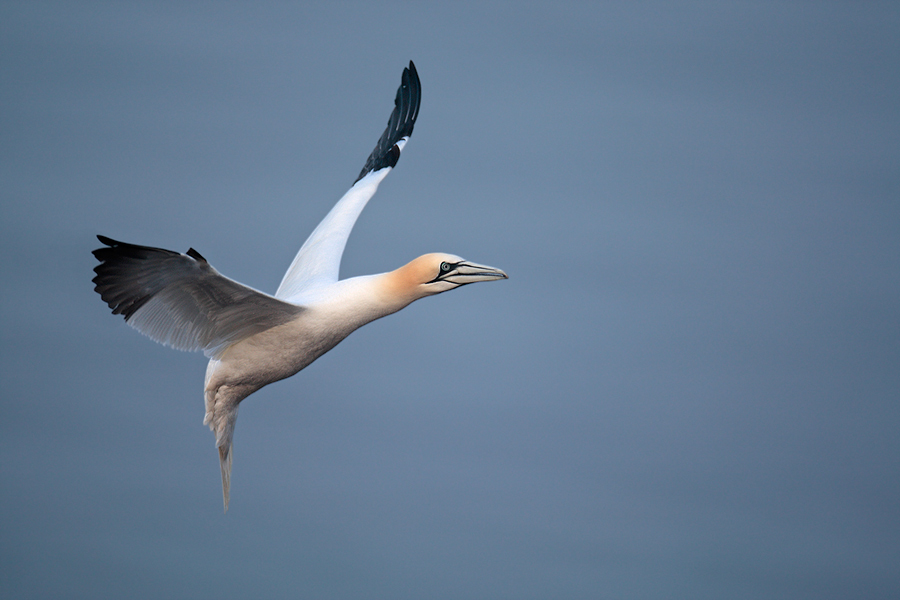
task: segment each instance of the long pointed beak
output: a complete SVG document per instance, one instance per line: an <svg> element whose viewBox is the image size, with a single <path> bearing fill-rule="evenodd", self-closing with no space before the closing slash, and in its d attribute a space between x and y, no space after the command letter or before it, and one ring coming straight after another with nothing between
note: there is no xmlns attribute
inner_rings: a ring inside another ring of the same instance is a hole
<svg viewBox="0 0 900 600"><path fill-rule="evenodd" d="M507 274L503 271L493 267L467 262L458 263L454 271L443 277L443 280L460 285L483 281L487 281L503 279L508 279Z"/></svg>

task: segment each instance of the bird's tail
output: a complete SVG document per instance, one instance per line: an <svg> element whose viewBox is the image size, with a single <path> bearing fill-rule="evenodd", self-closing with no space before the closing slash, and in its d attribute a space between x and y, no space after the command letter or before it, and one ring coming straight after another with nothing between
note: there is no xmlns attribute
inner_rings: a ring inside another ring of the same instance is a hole
<svg viewBox="0 0 900 600"><path fill-rule="evenodd" d="M207 424L216 436L216 444L219 454L223 493L224 509L227 513L230 494L230 479L233 457L232 440L238 412L239 401L245 396L236 398L231 395L227 386L223 386L215 390L206 390L207 409L203 424Z"/></svg>
<svg viewBox="0 0 900 600"><path fill-rule="evenodd" d="M227 512L230 495L230 476L231 474L233 455L230 438L226 444L218 446L223 489L224 511Z"/></svg>

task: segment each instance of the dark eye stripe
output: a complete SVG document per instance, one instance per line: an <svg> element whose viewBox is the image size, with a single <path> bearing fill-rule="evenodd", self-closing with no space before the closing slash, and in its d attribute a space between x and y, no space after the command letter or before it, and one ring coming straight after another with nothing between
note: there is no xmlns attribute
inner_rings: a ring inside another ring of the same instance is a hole
<svg viewBox="0 0 900 600"><path fill-rule="evenodd" d="M439 267L439 271L436 277L432 280L426 283L434 283L438 281L442 281L444 276L451 275L462 262L452 263L442 262Z"/></svg>

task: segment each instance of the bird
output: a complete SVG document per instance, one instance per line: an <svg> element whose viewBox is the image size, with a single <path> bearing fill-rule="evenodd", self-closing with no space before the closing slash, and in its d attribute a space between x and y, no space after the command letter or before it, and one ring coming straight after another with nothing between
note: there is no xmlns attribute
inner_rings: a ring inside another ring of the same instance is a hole
<svg viewBox="0 0 900 600"><path fill-rule="evenodd" d="M339 280L340 261L350 232L364 207L396 164L413 131L421 103L421 84L413 61L403 71L388 124L351 187L311 233L294 258L273 296L221 275L194 247L184 253L118 241L102 235L96 236L104 246L91 252L100 263L95 266L94 289L115 315L123 315L127 324L155 341L182 351L203 351L209 359L204 381L205 423L214 434L219 460L225 513L229 507L234 431L240 402L266 385L295 375L363 325L401 310L416 300L479 282L507 279L505 271L445 253L425 254L392 271Z"/></svg>

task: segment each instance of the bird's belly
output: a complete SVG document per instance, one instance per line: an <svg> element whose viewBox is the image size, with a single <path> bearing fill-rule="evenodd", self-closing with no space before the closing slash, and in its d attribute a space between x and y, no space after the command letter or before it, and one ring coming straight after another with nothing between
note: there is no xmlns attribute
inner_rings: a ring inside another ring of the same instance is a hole
<svg viewBox="0 0 900 600"><path fill-rule="evenodd" d="M231 346L219 357L214 376L215 385L246 386L257 390L268 384L294 375L335 346L353 330L336 327L321 327L315 322L300 323L295 321L278 326L250 337Z"/></svg>

